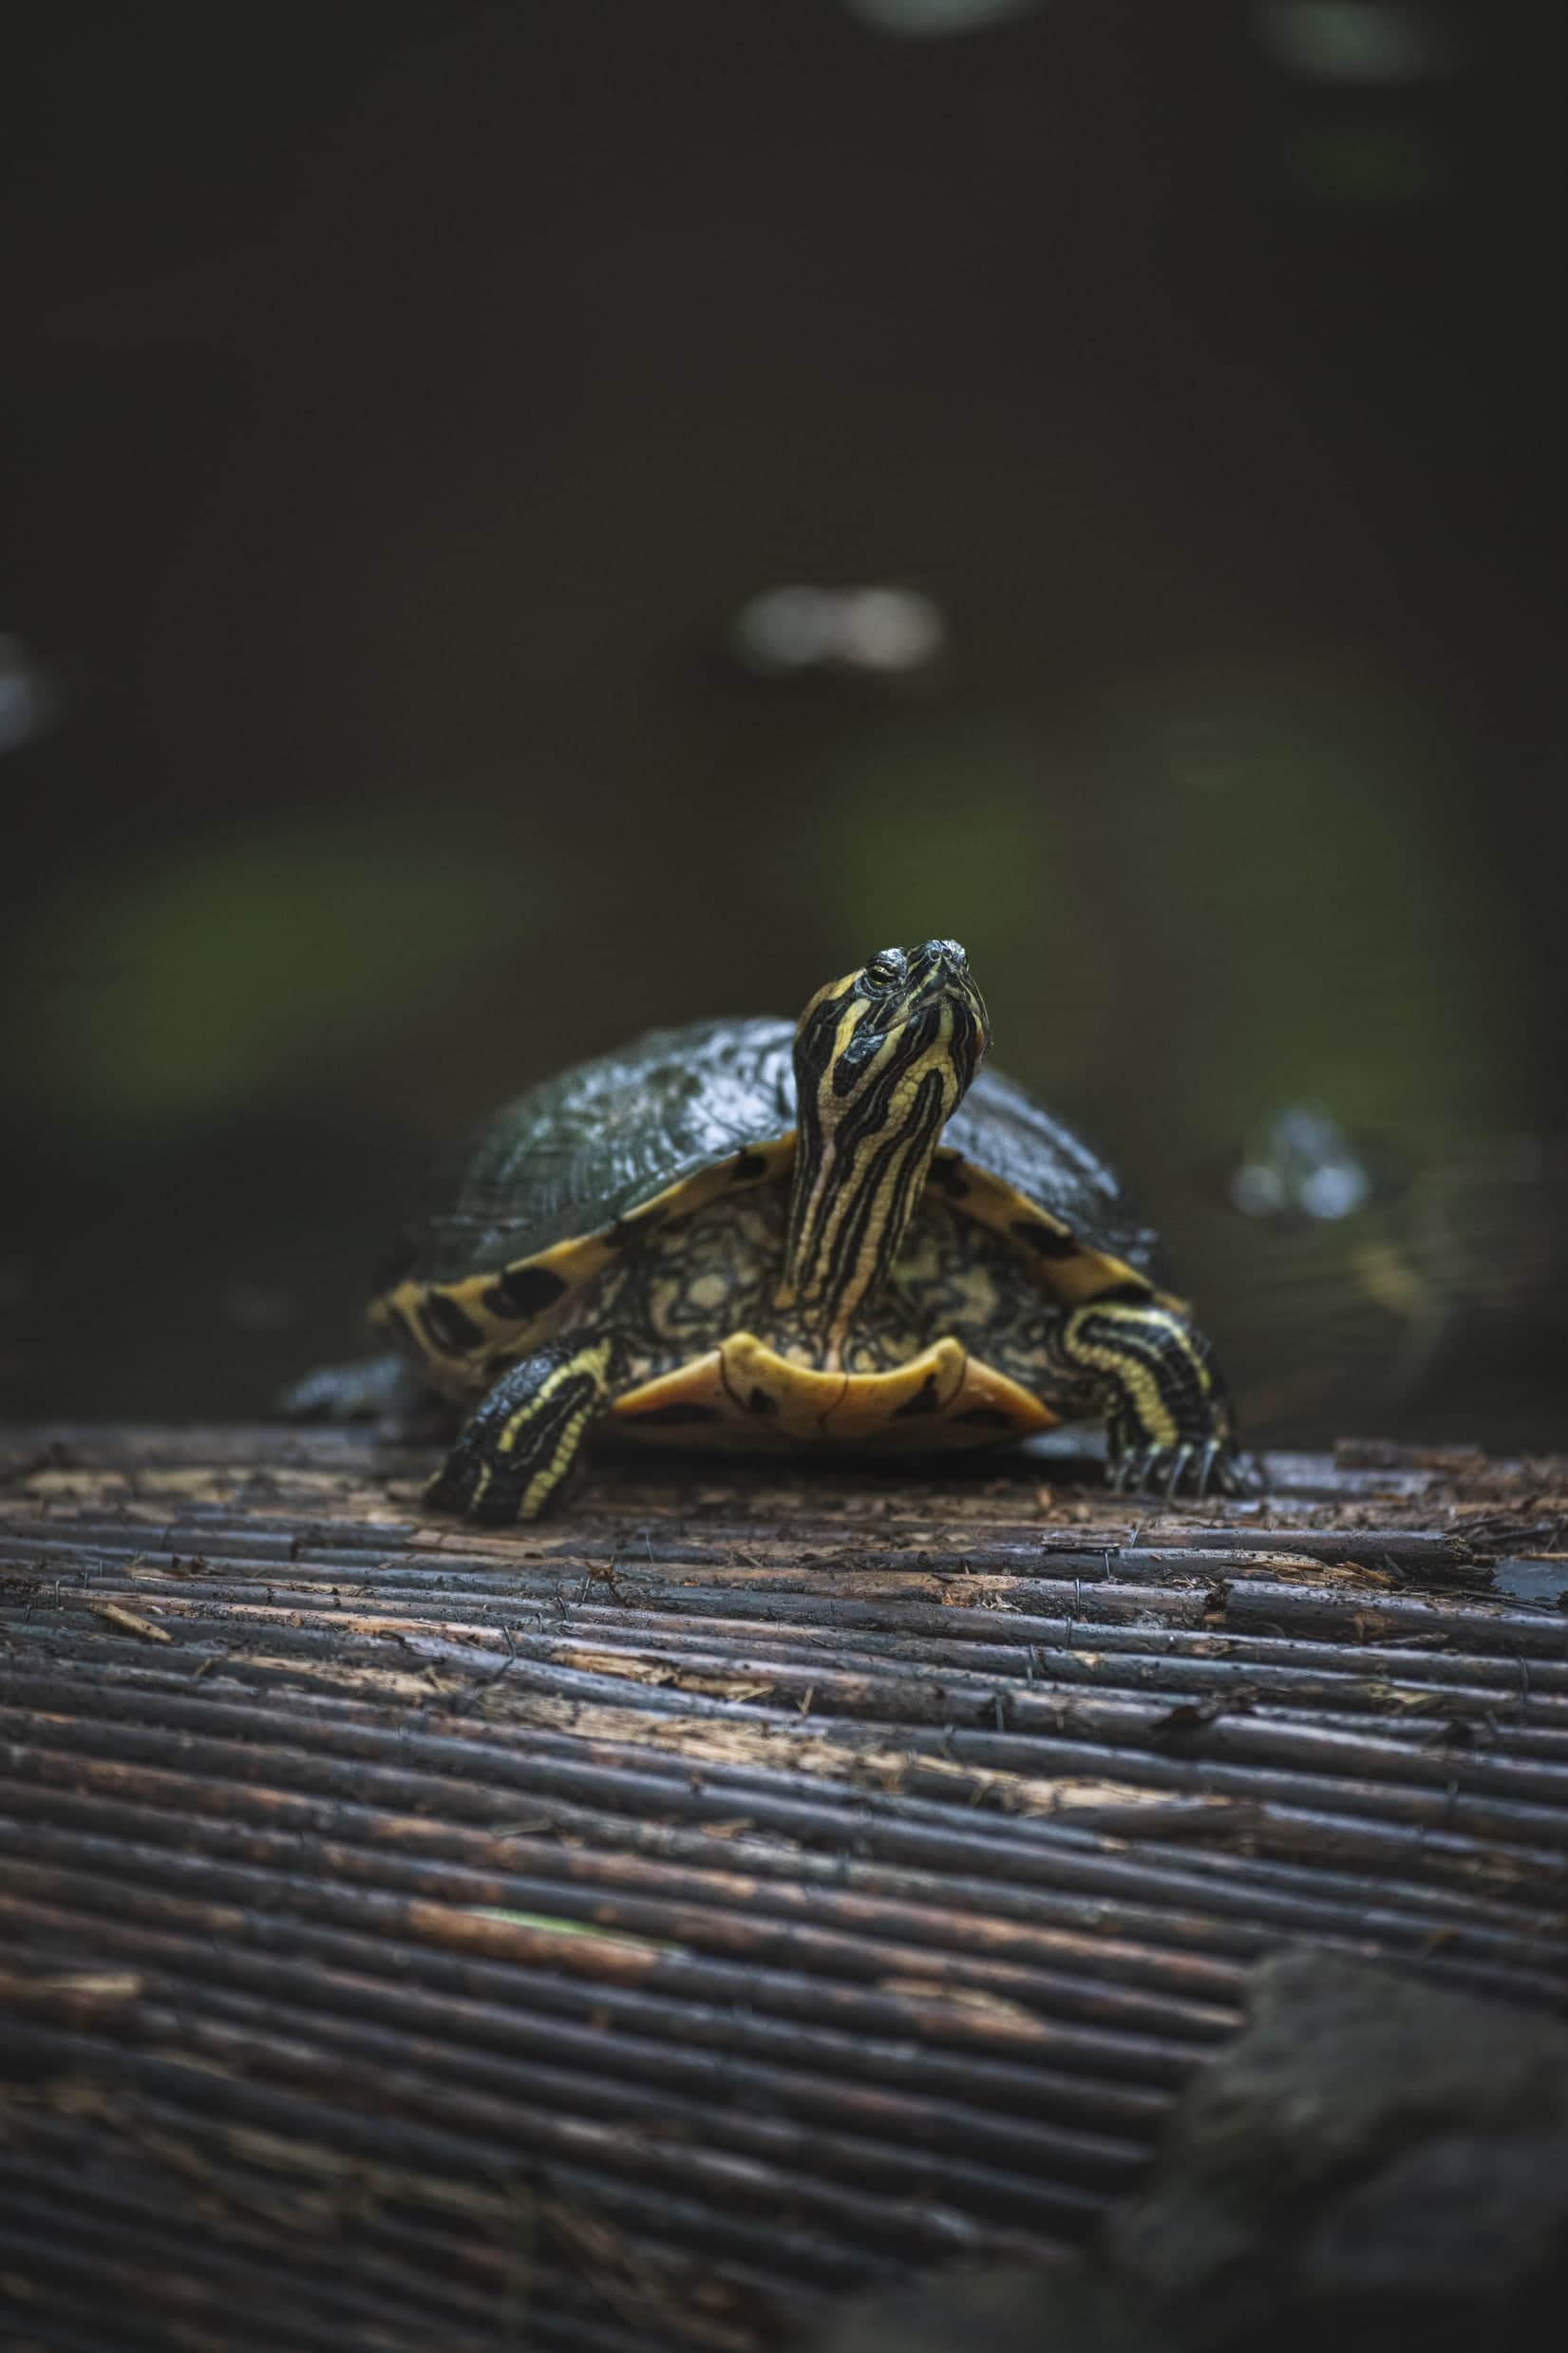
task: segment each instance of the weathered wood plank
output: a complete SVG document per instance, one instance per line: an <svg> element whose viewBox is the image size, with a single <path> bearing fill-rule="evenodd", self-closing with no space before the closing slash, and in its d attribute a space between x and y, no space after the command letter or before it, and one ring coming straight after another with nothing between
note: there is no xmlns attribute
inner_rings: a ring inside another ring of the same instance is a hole
<svg viewBox="0 0 1568 2353"><path fill-rule="evenodd" d="M569 1517L522 1531L477 1531L424 1510L425 1454L343 1432L50 1428L0 1435L0 2268L60 2345L453 2346L540 2345L750 2348L836 2293L943 2257L1049 2256L1138 2179L1169 2100L1235 2029L1242 1971L1284 1940L1400 1960L1438 1978L1552 2007L1568 1992L1568 1614L1548 1596L1568 1509L1568 1467L1363 1445L1273 1462L1266 1500L1145 1509L1097 1486L1093 1464L1057 1449L932 1471L607 1459Z"/></svg>

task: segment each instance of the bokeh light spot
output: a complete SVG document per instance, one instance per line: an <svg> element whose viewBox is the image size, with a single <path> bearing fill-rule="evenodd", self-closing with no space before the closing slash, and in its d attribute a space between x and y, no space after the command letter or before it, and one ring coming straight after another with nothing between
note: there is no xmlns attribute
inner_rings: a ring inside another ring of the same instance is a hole
<svg viewBox="0 0 1568 2353"><path fill-rule="evenodd" d="M1446 13L1429 6L1408 6L1401 0L1261 0L1254 12L1257 43L1276 65L1304 78L1364 84L1402 83L1449 70L1458 60L1457 29Z"/></svg>
<svg viewBox="0 0 1568 2353"><path fill-rule="evenodd" d="M976 31L1036 12L1044 0L843 0L848 12L873 29L895 37L929 39Z"/></svg>
<svg viewBox="0 0 1568 2353"><path fill-rule="evenodd" d="M766 590L748 599L734 618L729 637L731 651L744 667L762 676L782 677L818 669L892 680L929 670L947 648L947 627L939 606L930 596L913 588L885 584L835 589L789 583Z"/></svg>

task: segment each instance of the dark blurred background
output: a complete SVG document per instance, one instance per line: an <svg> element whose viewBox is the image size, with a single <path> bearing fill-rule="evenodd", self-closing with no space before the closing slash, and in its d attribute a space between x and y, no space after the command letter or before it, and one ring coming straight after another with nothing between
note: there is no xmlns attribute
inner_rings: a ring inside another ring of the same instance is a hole
<svg viewBox="0 0 1568 2353"><path fill-rule="evenodd" d="M888 940L961 937L992 1006L999 1060L1105 1143L1164 1228L1230 1369L1252 1435L1284 1442L1357 1430L1532 1446L1559 1436L1568 1387L1568 1125L1556 1053L1564 979L1559 130L1542 11L1321 0L1182 6L1181 0L326 0L183 8L61 3L8 20L0 440L0 957L6 968L0 1410L134 1416L251 1414L312 1360L353 1351L364 1280L434 1151L507 1092L657 1020L798 1006L819 982Z"/></svg>

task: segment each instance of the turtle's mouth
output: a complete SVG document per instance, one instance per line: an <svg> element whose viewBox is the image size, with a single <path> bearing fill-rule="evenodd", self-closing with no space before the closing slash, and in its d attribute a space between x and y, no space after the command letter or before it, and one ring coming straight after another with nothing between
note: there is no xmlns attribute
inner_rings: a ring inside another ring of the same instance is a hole
<svg viewBox="0 0 1568 2353"><path fill-rule="evenodd" d="M897 1021L877 1025L881 1039L897 1041L898 1051L924 1052L944 1038L956 1059L977 1065L990 1044L990 1025L985 1004L965 969L933 971L912 996Z"/></svg>
<svg viewBox="0 0 1568 2353"><path fill-rule="evenodd" d="M984 1002L971 976L964 948L954 940L935 939L910 953L910 1019L920 1019L951 1004L955 1040L967 1028L975 1038L976 1061L990 1044L990 1025Z"/></svg>

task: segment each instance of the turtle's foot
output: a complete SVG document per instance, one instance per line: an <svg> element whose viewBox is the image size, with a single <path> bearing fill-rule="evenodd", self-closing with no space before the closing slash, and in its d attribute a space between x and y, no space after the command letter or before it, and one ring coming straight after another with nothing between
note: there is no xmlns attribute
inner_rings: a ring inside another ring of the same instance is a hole
<svg viewBox="0 0 1568 2353"><path fill-rule="evenodd" d="M343 1422L372 1419L417 1427L428 1426L433 1400L406 1361L396 1354L387 1354L337 1366L321 1367L289 1385L274 1400L274 1412L290 1420Z"/></svg>
<svg viewBox="0 0 1568 2353"><path fill-rule="evenodd" d="M1243 1496L1256 1491L1256 1481L1229 1438L1213 1435L1163 1445L1139 1440L1119 1448L1113 1434L1107 1465L1109 1484L1116 1491L1156 1494L1168 1501L1183 1495L1198 1499L1209 1494Z"/></svg>
<svg viewBox="0 0 1568 2353"><path fill-rule="evenodd" d="M1248 1477L1237 1452L1228 1395L1207 1339L1184 1315L1157 1301L1109 1299L1088 1302L1066 1317L1057 1344L1067 1364L1097 1389L1105 1419L1110 1484L1118 1490L1171 1496L1249 1492Z"/></svg>
<svg viewBox="0 0 1568 2353"><path fill-rule="evenodd" d="M535 1519L561 1495L574 1471L587 1430L608 1402L606 1374L611 1354L609 1341L583 1339L547 1343L504 1371L474 1410L441 1471L425 1490L427 1502L490 1525Z"/></svg>

